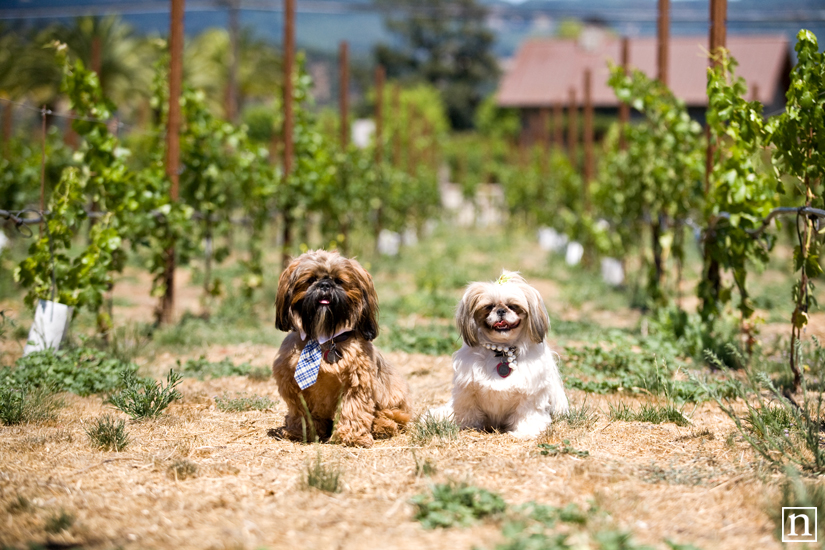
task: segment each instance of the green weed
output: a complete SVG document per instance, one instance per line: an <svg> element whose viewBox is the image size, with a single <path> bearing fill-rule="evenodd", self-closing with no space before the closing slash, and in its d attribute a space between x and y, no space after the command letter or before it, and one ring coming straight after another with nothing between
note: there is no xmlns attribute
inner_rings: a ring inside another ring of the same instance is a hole
<svg viewBox="0 0 825 550"><path fill-rule="evenodd" d="M415 472L416 476L420 476L424 475L429 477L437 473L437 468L434 462L431 461L430 458L424 458L420 462L415 452L415 449L411 449L411 450L415 465Z"/></svg>
<svg viewBox="0 0 825 550"><path fill-rule="evenodd" d="M598 413L590 408L585 399L580 406L570 405L568 413L561 415L556 418L556 422L563 422L573 429L592 429L599 417Z"/></svg>
<svg viewBox="0 0 825 550"><path fill-rule="evenodd" d="M61 509L59 513L53 514L46 518L44 529L49 533L55 534L68 529L74 524L76 516Z"/></svg>
<svg viewBox="0 0 825 550"><path fill-rule="evenodd" d="M221 378L232 376L241 376L246 375L254 368L247 363L236 365L228 358L213 362L208 361L203 355L197 359L188 359L183 365L179 359L177 362L179 370L183 376L194 377L200 380L208 379Z"/></svg>
<svg viewBox="0 0 825 550"><path fill-rule="evenodd" d="M123 373L137 373L137 365L119 360L102 351L86 347L79 347L62 350L49 349L32 353L19 359L13 367L0 367L0 385L33 388L49 387L58 392L66 391L83 396L114 391L123 387Z"/></svg>
<svg viewBox="0 0 825 550"><path fill-rule="evenodd" d="M327 493L339 493L342 489L341 477L342 473L339 466L326 463L322 460L320 449L318 449L315 460L306 464L303 480L303 486L308 489L314 488Z"/></svg>
<svg viewBox="0 0 825 550"><path fill-rule="evenodd" d="M237 391L235 397L230 397L226 392L221 396L215 397L216 407L220 410L226 412L240 412L254 410L265 410L273 407L279 402L273 401L268 397L255 395L251 396L247 396Z"/></svg>
<svg viewBox="0 0 825 550"><path fill-rule="evenodd" d="M624 403L620 403L617 407L609 403L609 418L614 421L639 422L646 422L658 424L672 422L679 426L686 426L690 425L690 421L686 418L681 410L671 403L663 405L658 405L643 403L639 411L634 411Z"/></svg>
<svg viewBox="0 0 825 550"><path fill-rule="evenodd" d="M418 520L426 528L431 529L439 527L468 526L474 523L478 520L503 514L507 508L505 502L500 496L485 489L463 483L449 482L432 486L430 494L420 494L413 497L411 501L416 508L414 519Z"/></svg>
<svg viewBox="0 0 825 550"><path fill-rule="evenodd" d="M22 495L18 494L6 505L6 511L12 515L33 511L34 507L30 500Z"/></svg>
<svg viewBox="0 0 825 550"><path fill-rule="evenodd" d="M119 419L107 414L96 419L91 425L84 428L85 432L94 446L101 450L120 452L126 448L130 442L124 419Z"/></svg>
<svg viewBox="0 0 825 550"><path fill-rule="evenodd" d="M411 353L420 353L428 355L450 355L460 347L460 339L451 325L444 325L433 323L425 325L419 325L413 328L407 328L392 322L382 327L382 334L386 335L386 349Z"/></svg>
<svg viewBox="0 0 825 550"><path fill-rule="evenodd" d="M410 426L409 431L409 438L411 443L417 445L424 445L429 443L434 439L438 439L442 441L453 440L457 438L459 431L459 427L457 423L449 418L436 418L428 414L423 416Z"/></svg>
<svg viewBox="0 0 825 550"><path fill-rule="evenodd" d="M124 373L124 389L112 395L109 400L114 406L134 419L139 420L158 416L172 402L181 398L181 393L174 388L180 383L181 375L173 370L170 370L167 376L167 382L166 386L159 382L146 378L139 378L133 373Z"/></svg>
<svg viewBox="0 0 825 550"><path fill-rule="evenodd" d="M823 409L824 395L820 392L813 392L808 389L806 378L802 379L800 402L779 390L766 374L748 368L746 380L739 391L747 411L743 417L738 414L731 398L720 395L711 388L706 389L720 408L735 424L739 435L769 464L778 470L790 464L808 474L825 474L825 450L822 445L821 434L825 416ZM813 368L822 370L825 359L822 354L816 353L813 358L816 362ZM722 362L710 352L707 357L721 367Z"/></svg>
<svg viewBox="0 0 825 550"><path fill-rule="evenodd" d="M272 376L272 371L271 367L264 366L262 367L254 367L249 370L245 375L251 380L257 382L263 382L269 380Z"/></svg>
<svg viewBox="0 0 825 550"><path fill-rule="evenodd" d="M9 425L33 422L42 422L52 420L56 418L58 410L65 405L64 400L49 387L34 387L8 386L0 385L0 423Z"/></svg>
<svg viewBox="0 0 825 550"><path fill-rule="evenodd" d="M541 454L547 456L570 455L580 457L585 457L589 456L589 452L585 450L578 450L572 447L568 439L564 439L561 444L539 444L538 446L541 450Z"/></svg>

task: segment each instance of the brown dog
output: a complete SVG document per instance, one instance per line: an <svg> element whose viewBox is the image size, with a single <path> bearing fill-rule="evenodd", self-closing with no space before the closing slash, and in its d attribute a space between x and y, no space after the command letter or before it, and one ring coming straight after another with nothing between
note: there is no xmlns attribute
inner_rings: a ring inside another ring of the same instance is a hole
<svg viewBox="0 0 825 550"><path fill-rule="evenodd" d="M319 250L306 252L293 261L280 276L276 304L276 327L289 333L282 344L273 366L273 375L288 409L285 421L285 432L288 437L299 440L312 438L312 429L320 439L329 436L343 444L370 447L374 438L391 437L410 420L410 410L407 385L371 342L378 334L378 302L372 279L357 261L340 256L337 252ZM308 424L307 408L313 424Z"/></svg>

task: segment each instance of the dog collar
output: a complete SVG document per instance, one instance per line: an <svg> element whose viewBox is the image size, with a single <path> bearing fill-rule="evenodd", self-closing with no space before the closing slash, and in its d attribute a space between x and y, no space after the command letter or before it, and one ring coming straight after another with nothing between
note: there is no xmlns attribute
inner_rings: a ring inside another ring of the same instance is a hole
<svg viewBox="0 0 825 550"><path fill-rule="evenodd" d="M509 347L487 343L484 343L484 347L489 350L494 352L496 357L502 357L503 359L496 367L497 374L503 378L505 378L509 376L517 365L517 361L515 355L516 347Z"/></svg>
<svg viewBox="0 0 825 550"><path fill-rule="evenodd" d="M328 363L335 363L343 357L341 353L337 350L336 344L344 342L352 336L353 332L352 330L340 333L320 346L322 351L324 361Z"/></svg>

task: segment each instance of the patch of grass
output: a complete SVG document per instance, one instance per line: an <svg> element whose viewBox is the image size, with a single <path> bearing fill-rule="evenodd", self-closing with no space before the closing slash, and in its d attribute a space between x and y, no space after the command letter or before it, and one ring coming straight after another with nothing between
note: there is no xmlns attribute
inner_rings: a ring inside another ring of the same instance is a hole
<svg viewBox="0 0 825 550"><path fill-rule="evenodd" d="M561 444L548 444L544 443L537 446L541 449L541 454L547 456L551 456L570 455L580 457L585 457L589 456L589 451L583 450L578 450L572 447L568 439L564 439Z"/></svg>
<svg viewBox="0 0 825 550"><path fill-rule="evenodd" d="M240 412L252 410L262 410L269 409L275 406L279 402L271 400L269 397L256 395L248 396L237 391L235 397L230 397L226 392L221 396L215 397L216 407L220 410L226 412Z"/></svg>
<svg viewBox="0 0 825 550"><path fill-rule="evenodd" d="M570 405L568 413L557 417L556 422L565 422L571 429L592 429L599 417L598 413L593 410L587 403L586 398L580 406Z"/></svg>
<svg viewBox="0 0 825 550"><path fill-rule="evenodd" d="M130 441L125 424L125 420L116 418L107 414L94 420L92 424L83 429L89 438L93 446L101 450L119 452L125 449L128 445Z"/></svg>
<svg viewBox="0 0 825 550"><path fill-rule="evenodd" d="M188 359L183 365L179 359L177 362L179 370L183 376L194 377L200 380L229 377L230 376L240 376L247 375L253 368L250 364L246 363L235 365L229 358L225 358L219 361L213 362L208 361L204 355L197 359Z"/></svg>
<svg viewBox="0 0 825 550"><path fill-rule="evenodd" d="M65 406L64 400L49 387L36 387L30 388L18 386L8 386L0 385L0 422L5 425L10 425L33 422L42 422L55 419L59 409Z"/></svg>
<svg viewBox="0 0 825 550"><path fill-rule="evenodd" d="M609 419L614 420L632 422L636 421L641 422L646 422L658 424L671 422L683 427L690 425L690 421L686 418L681 410L671 403L660 405L643 403L639 411L635 411L623 403L621 403L615 407L609 403Z"/></svg>
<svg viewBox="0 0 825 550"><path fill-rule="evenodd" d="M75 523L75 516L72 514L62 509L57 513L55 513L46 518L44 528L47 533L56 534L62 531L67 530Z"/></svg>
<svg viewBox="0 0 825 550"><path fill-rule="evenodd" d="M456 526L470 526L478 520L503 514L506 509L506 504L502 497L485 489L463 483L449 482L432 486L430 494L420 494L413 497L411 501L416 508L414 519L418 520L425 528L432 529L439 527L446 528Z"/></svg>
<svg viewBox="0 0 825 550"><path fill-rule="evenodd" d="M272 376L272 371L271 367L265 366L261 367L253 367L245 374L249 379L256 382L263 382L269 380Z"/></svg>
<svg viewBox="0 0 825 550"><path fill-rule="evenodd" d="M449 418L436 418L430 415L424 415L411 425L408 432L410 442L416 445L424 445L431 442L434 438L442 441L453 440L457 438L459 431L459 426L455 421Z"/></svg>
<svg viewBox="0 0 825 550"><path fill-rule="evenodd" d="M734 422L739 435L771 466L779 470L790 464L808 474L825 474L825 449L822 444L822 431L825 424L825 397L822 392L809 390L806 379L802 378L801 397L782 392L765 373L747 369L747 381L742 384L740 394L746 408L745 416L740 416L733 399L715 393L712 388L707 388L722 411ZM812 358L811 370L820 371L825 365L825 355L817 351ZM721 361L709 352L709 359L721 367ZM800 353L800 363L805 364L804 359Z"/></svg>
<svg viewBox="0 0 825 550"><path fill-rule="evenodd" d="M124 378L125 388L111 396L109 400L114 406L134 419L139 420L158 416L172 402L181 398L181 393L174 388L180 383L181 375L173 370L170 370L167 376L167 383L165 387L161 382L146 378L139 378L133 373L125 373Z"/></svg>
<svg viewBox="0 0 825 550"><path fill-rule="evenodd" d="M49 349L32 353L19 359L13 367L4 367L0 369L0 386L11 386L31 388L39 388L48 387L57 392L66 391L83 396L113 391L123 387L123 373L136 373L138 369L137 365L119 360L102 351L87 347L79 347L62 350Z"/></svg>
<svg viewBox="0 0 825 550"><path fill-rule="evenodd" d="M168 471L170 476L177 481L181 481L187 479L197 476L198 470L198 465L184 458L174 460L169 466Z"/></svg>
<svg viewBox="0 0 825 550"><path fill-rule="evenodd" d="M395 323L390 323L382 327L382 338L385 334L386 339L383 345L387 350L399 351L410 353L420 353L428 355L450 355L460 347L460 338L451 325L445 325L434 323L409 328L401 326Z"/></svg>
<svg viewBox="0 0 825 550"><path fill-rule="evenodd" d="M342 489L341 477L342 471L338 465L330 464L323 461L320 450L318 449L315 460L307 463L302 482L305 489L314 488L327 493L339 493Z"/></svg>
<svg viewBox="0 0 825 550"><path fill-rule="evenodd" d="M23 495L17 494L6 506L7 512L12 515L33 511L34 507L30 500Z"/></svg>

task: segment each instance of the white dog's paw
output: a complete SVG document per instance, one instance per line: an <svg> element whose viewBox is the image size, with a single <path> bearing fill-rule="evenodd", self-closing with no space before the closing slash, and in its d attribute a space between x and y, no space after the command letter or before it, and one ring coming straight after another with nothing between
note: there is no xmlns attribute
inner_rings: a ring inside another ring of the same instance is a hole
<svg viewBox="0 0 825 550"><path fill-rule="evenodd" d="M531 415L530 417L524 418L515 423L512 428L508 433L514 437L521 439L531 439L536 438L544 432L551 422L550 416L545 415Z"/></svg>

